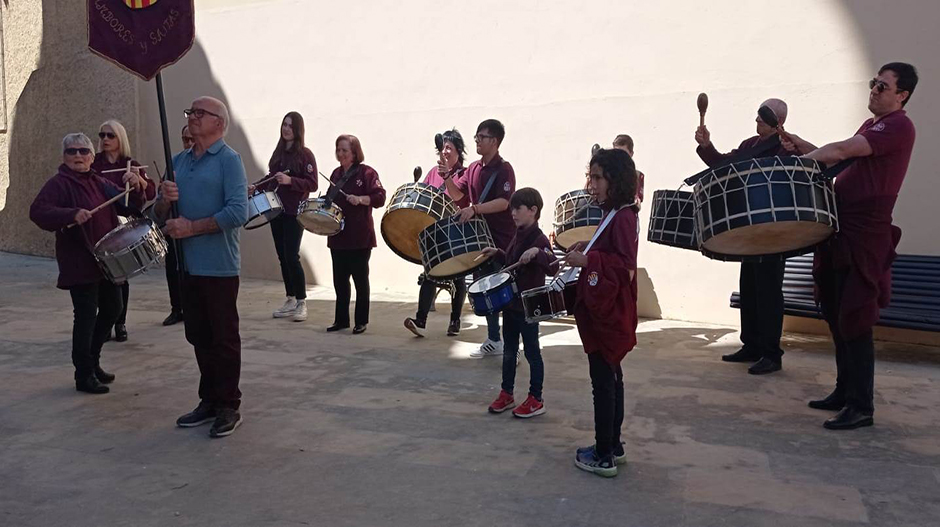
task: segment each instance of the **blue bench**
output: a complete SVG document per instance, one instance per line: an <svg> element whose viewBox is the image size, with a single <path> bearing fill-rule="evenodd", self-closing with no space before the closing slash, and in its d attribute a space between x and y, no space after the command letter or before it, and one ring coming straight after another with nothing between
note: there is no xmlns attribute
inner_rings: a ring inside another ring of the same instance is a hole
<svg viewBox="0 0 940 527"><path fill-rule="evenodd" d="M880 311L879 326L934 332L940 332L940 256L912 255L899 255L892 265L892 287L890 305ZM783 287L785 315L822 319L822 315L815 302L812 272L813 254L790 258L786 261ZM733 292L730 299L731 307L740 309L740 292Z"/></svg>

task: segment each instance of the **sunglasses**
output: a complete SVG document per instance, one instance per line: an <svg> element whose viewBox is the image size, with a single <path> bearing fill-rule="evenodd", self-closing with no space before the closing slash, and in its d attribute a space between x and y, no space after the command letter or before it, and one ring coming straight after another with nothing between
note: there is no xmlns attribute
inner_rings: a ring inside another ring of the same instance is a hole
<svg viewBox="0 0 940 527"><path fill-rule="evenodd" d="M89 155L93 152L88 148L64 148L64 153L68 155L78 155L76 154L85 155Z"/></svg>
<svg viewBox="0 0 940 527"><path fill-rule="evenodd" d="M110 139L114 139L117 137L116 134L109 132L99 132L98 136L99 136L100 139L106 139L104 138Z"/></svg>
<svg viewBox="0 0 940 527"><path fill-rule="evenodd" d="M889 86L883 81L873 78L869 83L870 89L876 89L878 94L880 94L889 89Z"/></svg>
<svg viewBox="0 0 940 527"><path fill-rule="evenodd" d="M183 111L185 117L195 116L196 119L200 119L206 115L215 116L213 117L221 118L221 115L202 109L196 109L190 108Z"/></svg>

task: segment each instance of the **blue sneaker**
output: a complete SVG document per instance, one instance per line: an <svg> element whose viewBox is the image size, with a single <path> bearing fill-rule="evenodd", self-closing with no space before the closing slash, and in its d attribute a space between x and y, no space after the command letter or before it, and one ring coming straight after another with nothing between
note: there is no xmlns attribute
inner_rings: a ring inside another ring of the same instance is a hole
<svg viewBox="0 0 940 527"><path fill-rule="evenodd" d="M617 468L613 455L609 455L603 458L599 458L593 446L586 449L578 449L576 454L575 465L580 469L596 474L600 476L609 478L617 476Z"/></svg>
<svg viewBox="0 0 940 527"><path fill-rule="evenodd" d="M613 454L615 464L620 465L625 465L627 462L627 460L624 448L624 442L620 442L614 449ZM595 445L580 448L576 449L578 454L586 454L595 451Z"/></svg>

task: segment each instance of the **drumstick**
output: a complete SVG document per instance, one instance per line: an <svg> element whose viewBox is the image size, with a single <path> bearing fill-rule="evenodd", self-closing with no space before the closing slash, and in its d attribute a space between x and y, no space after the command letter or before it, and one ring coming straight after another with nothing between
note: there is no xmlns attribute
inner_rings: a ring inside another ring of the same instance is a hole
<svg viewBox="0 0 940 527"><path fill-rule="evenodd" d="M101 174L111 173L118 172L126 172L130 170L129 168L122 168L118 169L112 169L101 171L98 173ZM145 165L139 165L132 168L139 168L137 169L145 168L149 168L149 166ZM130 163L128 163L128 166L130 166Z"/></svg>
<svg viewBox="0 0 940 527"><path fill-rule="evenodd" d="M257 182L253 184L256 187L264 184L272 180L276 179L277 175L272 175ZM289 174L290 173L290 169L288 169L282 172L285 174Z"/></svg>
<svg viewBox="0 0 940 527"><path fill-rule="evenodd" d="M708 97L706 93L699 93L697 100L697 105L700 115L700 126L705 126L705 114L707 110L708 104Z"/></svg>
<svg viewBox="0 0 940 527"><path fill-rule="evenodd" d="M522 264L521 260L513 264L503 268L500 272L508 272L518 267Z"/></svg>
<svg viewBox="0 0 940 527"><path fill-rule="evenodd" d="M318 172L320 176L327 180L329 182L331 186L335 186L335 184L321 172ZM341 189L337 188L338 192L344 196L348 197L348 195Z"/></svg>
<svg viewBox="0 0 940 527"><path fill-rule="evenodd" d="M124 191L101 204L96 207L89 212L93 215L105 207L110 205L129 194L130 190L129 188ZM78 223L73 223L64 227L67 229L75 226Z"/></svg>

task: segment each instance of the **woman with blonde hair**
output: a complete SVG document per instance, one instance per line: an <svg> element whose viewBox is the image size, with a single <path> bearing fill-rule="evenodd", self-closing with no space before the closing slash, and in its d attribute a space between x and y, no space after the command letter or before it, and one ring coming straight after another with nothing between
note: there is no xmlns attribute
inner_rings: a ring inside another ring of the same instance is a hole
<svg viewBox="0 0 940 527"><path fill-rule="evenodd" d="M125 127L119 121L111 119L105 122L100 126L98 135L97 152L91 166L92 170L106 179L123 188L123 179L125 171L104 172L123 168L126 169L129 161L131 166L131 172L140 176L146 201L154 200L156 193L156 186L146 175L145 171L136 160L131 157L130 144ZM114 339L119 342L127 341L126 317L129 294L129 286L126 281L122 286L123 308L114 326Z"/></svg>

